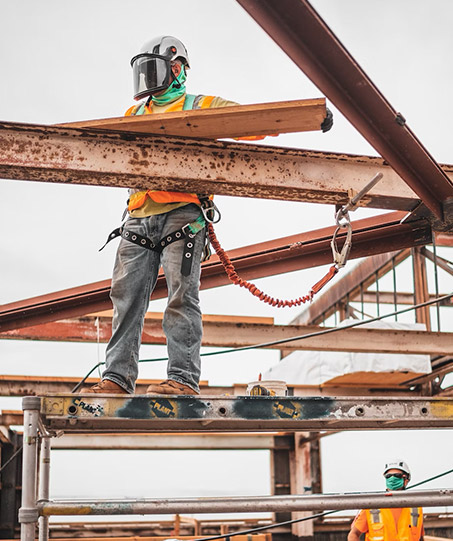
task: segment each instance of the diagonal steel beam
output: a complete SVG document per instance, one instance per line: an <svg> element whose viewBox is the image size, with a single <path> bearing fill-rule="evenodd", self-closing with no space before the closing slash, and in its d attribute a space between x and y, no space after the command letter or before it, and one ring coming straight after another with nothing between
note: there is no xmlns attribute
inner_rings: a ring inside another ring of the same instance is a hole
<svg viewBox="0 0 453 541"><path fill-rule="evenodd" d="M330 243L335 227L330 227L230 251L230 258L243 278L248 280L288 272L330 263L332 259ZM110 279L1 306L0 307L0 332L70 317L75 317L111 308L110 293ZM353 241L350 259L357 258L416 245L424 245L431 242L432 234L429 224L424 220L400 223L405 213L396 212L353 222ZM225 285L230 283L220 262L216 256L202 265L201 290ZM152 299L164 298L167 294L164 276L160 274ZM301 293L305 294L312 284L303 284ZM338 236L340 245L342 236Z"/></svg>
<svg viewBox="0 0 453 541"><path fill-rule="evenodd" d="M240 4L332 102L417 194L439 220L453 220L453 185L441 168L407 125L402 115L397 113L307 0L236 0Z"/></svg>

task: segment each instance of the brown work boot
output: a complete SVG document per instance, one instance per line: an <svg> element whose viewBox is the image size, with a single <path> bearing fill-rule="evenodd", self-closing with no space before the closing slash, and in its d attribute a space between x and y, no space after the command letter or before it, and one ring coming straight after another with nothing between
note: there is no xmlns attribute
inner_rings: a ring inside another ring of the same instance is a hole
<svg viewBox="0 0 453 541"><path fill-rule="evenodd" d="M114 394L128 394L126 390L125 390L119 385L112 381L105 379L107 380L102 380L98 383L87 389L82 392L85 393L93 393Z"/></svg>
<svg viewBox="0 0 453 541"><path fill-rule="evenodd" d="M157 384L152 384L148 386L146 393L148 395L188 395L198 395L199 393L188 386L180 383L173 380L166 380Z"/></svg>

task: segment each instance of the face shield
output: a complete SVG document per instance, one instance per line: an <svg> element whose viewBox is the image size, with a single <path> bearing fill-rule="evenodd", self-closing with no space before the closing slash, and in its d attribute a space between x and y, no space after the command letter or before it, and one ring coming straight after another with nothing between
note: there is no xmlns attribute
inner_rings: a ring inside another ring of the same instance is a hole
<svg viewBox="0 0 453 541"><path fill-rule="evenodd" d="M133 70L134 98L137 100L168 88L173 80L173 76L171 68L171 60L167 57L155 54L147 53L143 53L132 58L131 65Z"/></svg>

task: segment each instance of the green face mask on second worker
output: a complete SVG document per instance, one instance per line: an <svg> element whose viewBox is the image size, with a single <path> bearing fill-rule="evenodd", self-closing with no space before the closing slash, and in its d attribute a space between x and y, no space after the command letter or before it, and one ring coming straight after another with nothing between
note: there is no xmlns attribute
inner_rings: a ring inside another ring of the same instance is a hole
<svg viewBox="0 0 453 541"><path fill-rule="evenodd" d="M405 478L399 478L395 476L391 476L387 478L386 479L386 487L390 490L398 490L404 487Z"/></svg>

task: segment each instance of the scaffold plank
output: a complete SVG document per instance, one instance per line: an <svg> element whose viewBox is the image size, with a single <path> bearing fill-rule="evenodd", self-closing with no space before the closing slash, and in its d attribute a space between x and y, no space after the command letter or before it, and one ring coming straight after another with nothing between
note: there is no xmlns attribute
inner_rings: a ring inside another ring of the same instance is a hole
<svg viewBox="0 0 453 541"><path fill-rule="evenodd" d="M41 397L41 413L44 425L50 429L67 430L78 432L115 430L156 431L232 431L301 430L311 431L326 430L368 429L373 428L387 429L440 428L453 427L453 398L353 398L274 396L208 397L178 396L180 397L105 395L76 395L70 394Z"/></svg>

